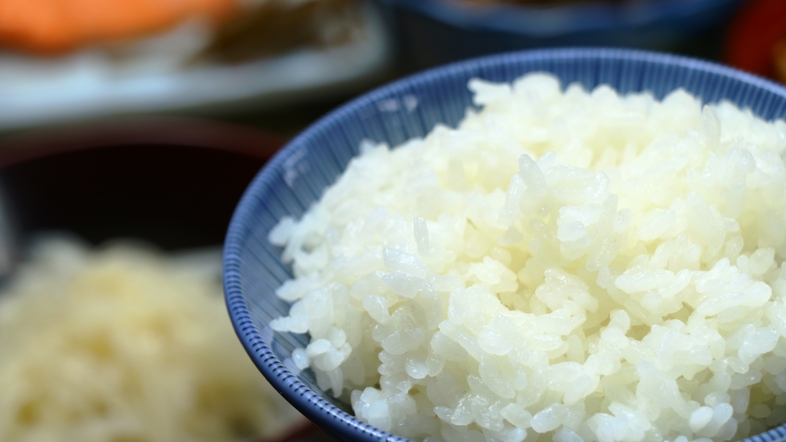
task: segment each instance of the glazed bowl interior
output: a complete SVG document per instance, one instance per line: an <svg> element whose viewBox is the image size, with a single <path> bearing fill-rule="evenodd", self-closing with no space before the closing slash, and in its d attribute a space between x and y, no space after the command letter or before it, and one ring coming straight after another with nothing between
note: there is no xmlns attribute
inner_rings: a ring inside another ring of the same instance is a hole
<svg viewBox="0 0 786 442"><path fill-rule="evenodd" d="M292 141L259 173L245 193L233 217L225 243L224 266L224 284L231 318L240 338L252 359L267 378L289 401L314 422L335 435L348 440L404 440L354 418L347 406L319 389L312 371L298 371L291 357L293 349L307 345L309 336L274 333L269 325L271 319L287 315L288 305L275 297L274 290L291 276L291 269L280 260L281 250L268 242L268 233L282 216L289 215L300 216L339 175L365 139L396 145L414 137L423 137L437 122L455 126L473 103L466 85L470 78L481 78L492 81L510 81L528 72L543 71L556 75L565 86L576 81L589 90L600 84L609 84L621 92L651 91L658 99L678 88L683 88L708 103L728 100L767 120L786 117L786 90L765 80L727 68L691 59L638 51L599 49L560 49L520 52L471 60L435 69L398 81L352 101L323 118ZM786 433L782 428L774 430L773 435Z"/></svg>

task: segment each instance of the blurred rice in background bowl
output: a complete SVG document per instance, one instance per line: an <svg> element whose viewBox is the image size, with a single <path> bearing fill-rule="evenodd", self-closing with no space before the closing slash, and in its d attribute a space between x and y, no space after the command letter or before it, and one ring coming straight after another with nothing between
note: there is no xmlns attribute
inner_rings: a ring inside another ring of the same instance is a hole
<svg viewBox="0 0 786 442"><path fill-rule="evenodd" d="M414 68L421 68L476 56L519 49L547 47L595 46L622 47L684 52L696 51L690 47L697 38L723 24L744 0L480 0L376 0L383 7L397 32L403 58Z"/></svg>
<svg viewBox="0 0 786 442"><path fill-rule="evenodd" d="M262 132L231 125L180 119L140 119L94 127L80 126L46 135L19 137L0 143L0 178L22 252L20 264L1 282L0 293L0 439L19 441L69 440L92 441L288 441L321 436L262 378L245 356L228 319L220 285L220 246L232 207L247 182L282 142Z"/></svg>

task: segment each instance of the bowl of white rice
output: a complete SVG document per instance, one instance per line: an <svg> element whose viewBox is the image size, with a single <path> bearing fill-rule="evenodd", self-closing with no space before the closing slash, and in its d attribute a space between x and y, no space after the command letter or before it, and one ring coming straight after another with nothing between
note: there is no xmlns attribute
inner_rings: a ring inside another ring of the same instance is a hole
<svg viewBox="0 0 786 442"><path fill-rule="evenodd" d="M251 359L282 395L318 425L344 440L431 441L669 441L786 440L786 233L786 89L751 75L703 61L646 52L608 49L561 49L512 53L457 63L397 81L340 107L294 138L255 178L236 209L224 246L224 286L231 320Z"/></svg>

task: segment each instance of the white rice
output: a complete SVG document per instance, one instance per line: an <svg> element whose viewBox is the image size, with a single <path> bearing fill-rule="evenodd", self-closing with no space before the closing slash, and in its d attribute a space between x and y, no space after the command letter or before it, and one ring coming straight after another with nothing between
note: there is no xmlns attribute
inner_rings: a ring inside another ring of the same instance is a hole
<svg viewBox="0 0 786 442"><path fill-rule="evenodd" d="M29 252L29 258L16 267L13 275L0 286L0 442L221 442L276 441L302 426L303 417L266 382L244 352L228 320L220 283L221 253L216 249L164 255L146 244L124 240L96 249L72 237L59 235L40 237Z"/></svg>
<svg viewBox="0 0 786 442"><path fill-rule="evenodd" d="M296 274L276 292L293 304L289 315L270 324L279 332L310 333L311 344L293 354L295 365L313 368L321 388L350 402L358 418L397 435L430 441L671 441L740 439L786 421L786 205L786 169L781 155L786 147L786 122L768 123L729 103L707 106L681 89L659 102L649 94L619 95L606 85L589 92L574 84L563 91L555 77L532 73L508 85L469 81L480 111L469 110L457 129L437 125L428 136L391 149L384 145L366 149L298 222L285 217L269 235Z"/></svg>

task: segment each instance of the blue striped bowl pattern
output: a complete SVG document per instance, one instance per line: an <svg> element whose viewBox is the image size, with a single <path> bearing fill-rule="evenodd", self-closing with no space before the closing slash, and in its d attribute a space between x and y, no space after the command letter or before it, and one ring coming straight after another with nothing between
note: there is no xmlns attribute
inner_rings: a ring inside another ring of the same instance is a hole
<svg viewBox="0 0 786 442"><path fill-rule="evenodd" d="M370 441L374 440L401 441L407 440L384 432L353 417L349 407L319 390L311 370L300 372L291 359L292 350L307 345L307 335L275 334L268 325L272 319L288 314L288 305L275 296L274 290L291 275L290 267L281 263L279 249L268 243L267 234L283 215L300 216L338 176L352 157L358 153L359 143L365 139L396 145L414 137L422 137L438 122L456 125L471 104L471 95L466 86L469 79L477 77L493 81L510 81L528 72L539 71L552 72L566 84L579 82L589 89L601 84L609 84L621 92L650 91L660 98L676 88L683 88L707 102L729 100L768 120L786 118L786 89L763 79L718 65L682 57L639 51L612 49L557 49L518 52L470 60L427 71L395 82L362 96L331 112L295 138L269 162L248 187L231 221L224 249L224 285L229 313L237 333L253 361L275 388L300 411L322 428L345 440ZM786 425L748 439L757 442L786 441Z"/></svg>

